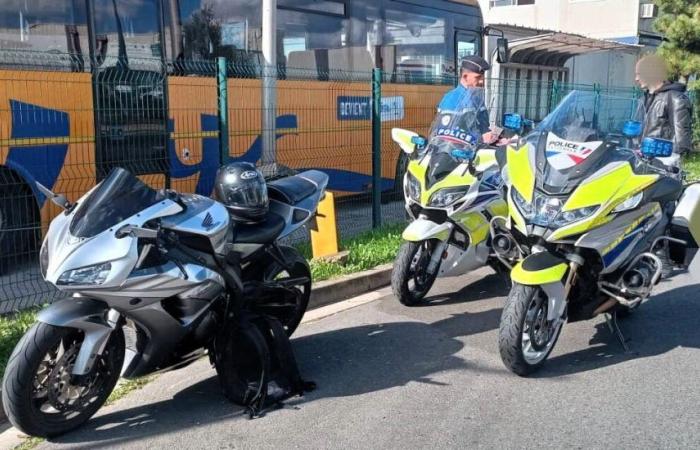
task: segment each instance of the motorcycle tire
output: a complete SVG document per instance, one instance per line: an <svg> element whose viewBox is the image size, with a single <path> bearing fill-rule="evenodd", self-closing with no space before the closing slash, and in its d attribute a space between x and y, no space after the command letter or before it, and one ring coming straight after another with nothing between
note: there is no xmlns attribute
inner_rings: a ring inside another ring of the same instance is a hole
<svg viewBox="0 0 700 450"><path fill-rule="evenodd" d="M437 276L438 269L435 274L429 275L420 284L416 282L413 265L413 260L420 249L424 245L432 247L431 242L403 242L400 247L394 262L394 267L392 273L391 283L393 293L400 303L406 306L415 306L421 303L434 283ZM411 288L410 283L412 279L415 285ZM431 255L429 252L428 257L428 262ZM426 266L421 269L427 269L427 263Z"/></svg>
<svg viewBox="0 0 700 450"><path fill-rule="evenodd" d="M242 406L249 406L260 399L260 396L266 394L267 382L271 369L271 358L270 351L264 336L257 326L250 321L244 320L237 324L229 327L218 336L216 345L215 366L221 387L226 398L235 404Z"/></svg>
<svg viewBox="0 0 700 450"><path fill-rule="evenodd" d="M292 247L284 246L280 246L280 249L288 263L290 267L289 271L283 267L276 261L272 261L265 270L264 281L272 281L277 277L287 272L288 278L305 278L309 280L308 282L294 287L299 291L293 310L286 312L283 310L272 307L266 308L264 304L258 306L256 310L272 316L279 320L285 330L287 336L291 336L297 328L303 318L308 306L311 292L311 284L312 276L308 262Z"/></svg>
<svg viewBox="0 0 700 450"><path fill-rule="evenodd" d="M511 371L520 376L526 376L534 372L544 365L547 358L555 346L561 332L562 324L558 324L552 335L549 329L544 343L538 342L534 337L535 345L530 334L537 333L537 328L532 326L536 318L544 316L545 319L548 300L539 286L528 286L514 282L505 304L500 321L499 330L499 351L504 365ZM527 331L528 337L523 346L524 336Z"/></svg>
<svg viewBox="0 0 700 450"><path fill-rule="evenodd" d="M45 438L61 435L81 425L94 415L107 399L120 376L125 350L124 336L120 329L115 331L109 339L102 354L95 361L92 373L79 386L65 383L66 375L71 369L83 338L79 330L54 326L39 322L29 329L21 339L10 356L3 380L2 400L7 417L13 425L26 434ZM47 403L52 407L48 410L41 410ZM70 397L77 392L79 396L77 400ZM43 381L48 385L45 389L42 385ZM72 406L70 401L77 401ZM36 401L44 399L42 403Z"/></svg>

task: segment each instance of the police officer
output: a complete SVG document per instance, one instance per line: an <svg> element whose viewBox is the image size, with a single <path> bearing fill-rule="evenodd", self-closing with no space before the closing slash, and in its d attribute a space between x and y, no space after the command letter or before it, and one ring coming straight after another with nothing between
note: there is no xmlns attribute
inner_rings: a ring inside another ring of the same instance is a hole
<svg viewBox="0 0 700 450"><path fill-rule="evenodd" d="M483 57L476 55L471 55L465 57L462 61L460 67L459 85L452 90L446 93L438 106L438 111L449 109L454 105L464 101L465 96L469 96L470 100L475 108L479 110L477 119L484 143L491 144L498 140L498 135L490 131L489 122L489 114L485 104L483 91L485 76L485 72L490 69L490 65ZM474 94L479 91L479 95Z"/></svg>

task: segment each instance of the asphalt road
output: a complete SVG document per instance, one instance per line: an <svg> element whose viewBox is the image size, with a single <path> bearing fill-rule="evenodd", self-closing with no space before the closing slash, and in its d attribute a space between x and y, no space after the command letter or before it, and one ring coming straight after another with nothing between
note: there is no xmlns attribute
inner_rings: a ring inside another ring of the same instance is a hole
<svg viewBox="0 0 700 450"><path fill-rule="evenodd" d="M256 448L535 448L700 448L700 294L700 286L688 273L662 283L656 296L621 324L633 353L625 354L601 319L566 325L558 344L544 369L531 379L520 378L508 372L501 363L497 347L497 329L505 292L503 280L486 269L469 276L437 282L427 307L403 308L391 295L302 326L293 342L304 376L317 382L319 389L259 419L249 420L222 398L213 369L204 361L168 374L112 406L104 409L83 428L39 447L43 449L84 448Z"/></svg>

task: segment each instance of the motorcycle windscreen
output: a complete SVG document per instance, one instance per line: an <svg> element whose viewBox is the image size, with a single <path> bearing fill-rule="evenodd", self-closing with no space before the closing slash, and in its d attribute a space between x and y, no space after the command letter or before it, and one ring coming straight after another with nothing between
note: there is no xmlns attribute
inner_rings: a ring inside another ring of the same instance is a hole
<svg viewBox="0 0 700 450"><path fill-rule="evenodd" d="M76 237L88 238L96 235L164 199L162 194L154 190L126 170L119 168L114 168L110 173L79 205L70 225L70 233Z"/></svg>
<svg viewBox="0 0 700 450"><path fill-rule="evenodd" d="M467 88L459 86L447 93L438 106L438 112L431 126L427 147L432 151L436 152L449 153L455 149L474 148L481 140L482 134L489 129L489 117L485 102L484 88Z"/></svg>
<svg viewBox="0 0 700 450"><path fill-rule="evenodd" d="M632 155L628 147L631 141L622 134L625 123L630 120L643 121L643 107L639 100L631 96L602 94L598 92L572 91L562 101L538 126L527 138L529 143L537 148L538 171L542 189L553 194L567 193L578 185L582 179L604 165L614 160L629 159Z"/></svg>

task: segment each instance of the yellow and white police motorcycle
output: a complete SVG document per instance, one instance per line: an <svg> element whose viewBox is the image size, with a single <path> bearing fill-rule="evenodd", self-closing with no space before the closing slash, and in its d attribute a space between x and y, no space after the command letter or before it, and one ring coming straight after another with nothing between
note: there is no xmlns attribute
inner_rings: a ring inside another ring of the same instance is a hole
<svg viewBox="0 0 700 450"><path fill-rule="evenodd" d="M507 149L504 173L509 211L507 220L497 218L514 240L521 260L511 271L512 287L501 317L499 333L499 349L504 364L517 375L526 375L541 367L554 347L564 323L590 319L604 313L623 344L616 319L618 311L628 312L649 299L667 264L687 267L697 250L700 239L700 184L684 186L681 173L675 168L667 166L662 159L672 156L672 142L646 137L639 143L643 122L632 120L638 110L636 100L605 95L594 92L573 91L526 137ZM504 120L506 126L519 127L519 116L513 115Z"/></svg>
<svg viewBox="0 0 700 450"><path fill-rule="evenodd" d="M490 219L507 214L507 206L501 195L502 183L494 149L484 148L479 144L485 114L483 89L462 89L460 93L448 102L448 107L440 110L426 139L413 132L401 129L392 129L392 138L410 158L404 180L405 207L412 221L402 234L404 241L396 258L392 275L392 287L394 294L401 303L408 306L419 304L427 294L437 277L457 276L489 264L499 271L502 265L493 255L490 236Z"/></svg>

